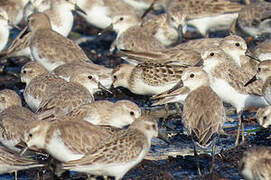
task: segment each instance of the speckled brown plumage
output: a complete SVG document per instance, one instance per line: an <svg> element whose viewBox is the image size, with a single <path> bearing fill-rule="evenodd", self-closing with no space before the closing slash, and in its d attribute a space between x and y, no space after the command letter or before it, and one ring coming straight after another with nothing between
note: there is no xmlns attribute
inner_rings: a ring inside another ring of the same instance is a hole
<svg viewBox="0 0 271 180"><path fill-rule="evenodd" d="M107 141L102 141L105 142L100 144L87 153L90 154L78 160L72 161L67 163L66 162L64 167L67 168L70 166L76 165L78 166L99 163L105 164L116 163L123 163L128 162L132 159L136 158L140 153L144 147L145 146L147 146L146 137L145 139L144 134L139 132L135 130L131 130L127 131L120 131L115 133L113 138Z"/></svg>
<svg viewBox="0 0 271 180"><path fill-rule="evenodd" d="M41 164L34 160L29 159L22 157L19 156L8 150L3 147L0 147L0 174L9 173L19 170L27 169L37 167L43 167L44 165L45 164Z"/></svg>
<svg viewBox="0 0 271 180"><path fill-rule="evenodd" d="M197 18L207 16L213 16L226 13L238 12L243 6L243 5L225 0L174 0L170 3L169 4L168 11L173 12L179 12L186 13L188 19Z"/></svg>
<svg viewBox="0 0 271 180"><path fill-rule="evenodd" d="M71 82L69 83L63 84L57 91L49 96L45 99L42 100L38 109L39 115L39 116L44 118L51 117L58 117L62 116L66 114L75 108L78 107L83 104L90 103L94 100L93 95L83 86L77 83L73 83Z"/></svg>
<svg viewBox="0 0 271 180"><path fill-rule="evenodd" d="M237 22L241 24L244 26L253 26L257 27L262 21L268 18L270 18L271 13L270 12L271 8L271 4L268 2L262 1L264 2L252 3L244 7L239 13L239 15L238 19L242 19L240 20Z"/></svg>
<svg viewBox="0 0 271 180"><path fill-rule="evenodd" d="M46 139L45 143L48 145L55 131L59 131L60 133L60 137L65 146L66 146L73 152L77 154L81 154L80 153L84 154L89 152L99 144L101 140L108 138L110 139L111 135L116 131L118 131L118 129L117 128L109 127L98 127L85 121L79 121L75 123L74 121L57 121L52 123L49 128L46 135Z"/></svg>
<svg viewBox="0 0 271 180"><path fill-rule="evenodd" d="M180 64L178 65L191 66L196 64L201 60L200 53L196 51L192 48L193 49L187 49L191 47L186 47L180 44L178 46L158 51L148 51L150 52L144 51L140 52L132 51L121 51L121 55L125 56L131 59L135 60L139 62L150 62L165 63Z"/></svg>
<svg viewBox="0 0 271 180"><path fill-rule="evenodd" d="M223 105L220 99L212 89L208 86L202 86L195 90L190 93L185 100L183 112L184 112L183 117L183 122L185 127L192 136L193 140L197 142L204 147L208 145L212 139L221 129L224 123L225 114Z"/></svg>
<svg viewBox="0 0 271 180"><path fill-rule="evenodd" d="M146 84L153 86L175 82L179 81L183 72L186 67L184 66L173 65L169 65L157 63L145 62L147 63L143 63L139 64L134 68L129 81L130 86L133 86L136 82L138 78L142 79Z"/></svg>

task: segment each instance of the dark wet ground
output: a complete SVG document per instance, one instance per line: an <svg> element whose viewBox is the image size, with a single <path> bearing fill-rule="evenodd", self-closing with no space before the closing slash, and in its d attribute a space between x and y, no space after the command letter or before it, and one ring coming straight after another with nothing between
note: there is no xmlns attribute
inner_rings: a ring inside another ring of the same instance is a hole
<svg viewBox="0 0 271 180"><path fill-rule="evenodd" d="M170 106L170 114L165 121L165 125L162 126L164 110L163 106L152 108L150 99L146 96L141 96L135 95L122 87L117 89L112 89L113 95L106 92L100 92L95 95L95 99L99 100L104 99L115 101L121 99L128 99L134 101L143 109L147 109L156 117L160 117L159 120L160 127L169 138L170 144L167 144L157 139L153 139L153 144L151 148L151 153L138 165L127 173L124 179L135 180L156 179L154 180L185 179L200 179L197 173L197 168L195 159L193 155L193 149L192 142L189 136L185 135L181 121L181 113L176 114L175 106ZM247 112L245 119L245 135L246 139L245 143L234 149L234 146L237 122L229 122L225 124L224 129L228 136L220 136L217 142L214 171L211 176L209 173L211 158L211 149L201 151L199 158L201 170L204 175L203 179L217 179L221 180L230 179L241 179L238 169L238 163L243 152L252 146L259 145L266 145L270 147L271 143L267 136L271 135L269 130L261 130L257 124L254 117L255 113ZM116 34L110 33L99 37L95 36L101 31L93 27L88 25L79 17L76 17L74 31L71 36L74 38L80 34L84 36L92 36L93 40L80 45L91 60L97 64L103 65L107 67L112 68L124 61L116 54L108 54L107 50ZM0 90L6 88L13 89L22 95L24 87L17 75L20 70L21 66L27 62L28 58L14 58L10 59L0 59ZM49 169L37 169L24 171L18 173L18 179L51 179L55 178ZM87 175L75 173L66 173L59 179L86 179ZM228 117L235 119L237 118L232 107L227 106L227 113ZM228 32L219 32L211 35L211 37L224 37ZM0 179L14 179L14 175L10 174L0 175ZM251 46L255 45L254 41Z"/></svg>

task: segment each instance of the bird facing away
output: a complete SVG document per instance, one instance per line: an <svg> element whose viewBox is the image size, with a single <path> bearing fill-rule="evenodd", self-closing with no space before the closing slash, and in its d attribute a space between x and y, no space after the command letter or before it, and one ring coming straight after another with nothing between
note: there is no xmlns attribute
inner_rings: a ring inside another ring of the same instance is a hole
<svg viewBox="0 0 271 180"><path fill-rule="evenodd" d="M212 162L210 170L210 174L213 172L215 153L215 141L214 141L221 130L226 118L225 117L225 112L222 101L216 93L211 89L207 73L199 67L191 67L184 71L182 78L183 85L191 90L185 99L183 110L183 122L184 126L188 132L191 136L194 144L194 155L197 161L198 172L200 176L201 174L195 143L201 147L205 148L212 144Z"/></svg>
<svg viewBox="0 0 271 180"><path fill-rule="evenodd" d="M202 147L206 147L210 144L213 137L216 134L221 130L225 120L225 113L223 105L221 100L211 88L209 82L207 73L198 67L191 67L184 71L182 78L183 83L184 87L188 87L190 90L190 92L186 98L184 103L184 107L183 122L185 127L188 131L194 141ZM197 111L197 113L193 112Z"/></svg>

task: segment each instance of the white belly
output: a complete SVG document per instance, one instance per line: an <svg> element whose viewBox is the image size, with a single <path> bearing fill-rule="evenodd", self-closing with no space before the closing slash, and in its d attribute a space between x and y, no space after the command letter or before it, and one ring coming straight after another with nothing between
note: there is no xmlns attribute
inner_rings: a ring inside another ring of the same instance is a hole
<svg viewBox="0 0 271 180"><path fill-rule="evenodd" d="M59 136L59 133L61 132L55 131L53 136L51 140L47 146L46 147L46 151L51 155L58 160L62 162L65 162L79 159L83 157L85 155L81 154L75 153L69 150L64 144L62 140Z"/></svg>
<svg viewBox="0 0 271 180"><path fill-rule="evenodd" d="M202 35L206 35L207 31L228 30L226 29L229 29L234 19L236 19L238 16L237 12L232 14L224 14L216 16L210 16L199 18L193 19L188 21L188 25L191 25L198 29L198 30Z"/></svg>

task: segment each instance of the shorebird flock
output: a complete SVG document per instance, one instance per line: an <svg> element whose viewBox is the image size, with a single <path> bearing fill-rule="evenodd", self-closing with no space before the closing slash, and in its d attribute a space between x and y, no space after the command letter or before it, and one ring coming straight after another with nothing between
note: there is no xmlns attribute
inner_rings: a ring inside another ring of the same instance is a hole
<svg viewBox="0 0 271 180"><path fill-rule="evenodd" d="M66 170L80 172L95 176L113 177L120 180L127 172L141 162L149 152L153 138L161 138L168 143L167 138L161 136L158 125L158 120L134 102L126 99L115 101L107 99L95 101L94 94L100 91L111 93L112 88L123 87L135 94L148 96L153 106L163 106L167 109L169 103L174 103L182 118L182 123L192 140L199 178L203 176L198 159L197 148L206 148L212 146L212 160L209 173L214 173L215 147L218 138L223 132L223 126L227 119L224 102L235 108L238 115L238 126L235 138L235 147L245 143L244 131L243 112L252 108L257 110L256 119L260 126L267 129L271 122L271 39L269 39L271 31L271 3L263 1L251 2L247 0L243 2L227 0L0 0L0 59L11 59L18 56L25 56L30 60L21 67L20 76L21 82L26 84L23 93L23 99L12 89L2 89L0 93L0 174L26 169L44 167L48 165L25 155L30 152L45 152L58 162L58 169L55 173L58 177ZM102 37L108 31L114 31L117 35L107 52L121 57L125 63L119 64L112 69L95 63L85 53L78 42L68 39L74 24L74 10L87 23L100 30L96 37ZM256 146L246 151L241 159L239 172L246 180L271 180L271 147ZM21 32L14 38L10 38L12 27ZM215 38L211 35L219 31L225 32L225 36ZM252 48L248 48L254 42L259 42ZM197 34L198 39L192 38L193 34Z"/></svg>

